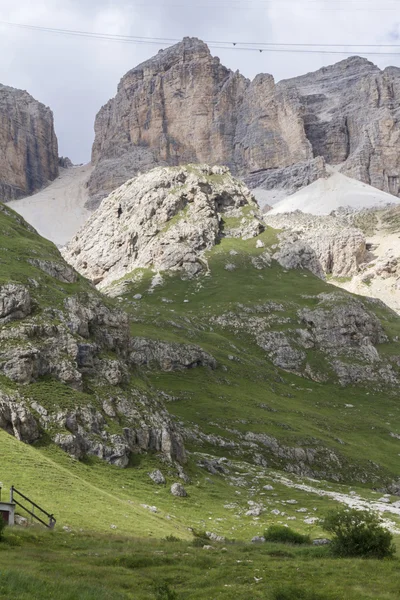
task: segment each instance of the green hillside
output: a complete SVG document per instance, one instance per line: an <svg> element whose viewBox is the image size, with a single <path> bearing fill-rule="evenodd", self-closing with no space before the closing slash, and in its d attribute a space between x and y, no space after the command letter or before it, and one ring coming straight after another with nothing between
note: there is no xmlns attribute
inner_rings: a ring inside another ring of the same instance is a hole
<svg viewBox="0 0 400 600"><path fill-rule="evenodd" d="M383 305L339 291L305 270L286 270L267 257L277 240L275 231L269 229L255 240L225 239L205 256L207 273L191 280L176 273L155 274L148 270L137 270L107 290L115 298L103 296L81 277L71 272L54 246L36 234L12 210L0 208L1 286L12 283L25 285L34 301L31 315L1 324L2 356L22 342L10 343L16 334L29 331L28 343L45 348L46 335L66 325L65 309L70 298L94 299L102 312L125 309L129 314L131 337L199 347L216 359L216 369L199 365L163 371L156 362L129 367L129 377L112 385L100 379L106 361L122 362L119 348L102 348L96 373L84 373L81 388L74 389L55 375L36 376L31 382L21 383L0 375L0 392L56 414L92 406L107 420L106 433L119 434L128 423L106 415L103 400L123 396L143 411L167 411L186 446L185 481L180 480L177 464L155 450L132 453L127 468L119 468L93 455L76 459L54 444L54 433L71 433L66 429L40 428L40 438L29 446L0 429L0 475L5 499L11 484L57 517L56 531L51 534L35 528L8 530L0 548L0 598L86 599L99 598L249 598L324 600L398 597L396 585L389 583L399 565L396 559L380 569L369 568L359 561L334 561L326 548L310 547L298 549L266 544L261 547L249 543L271 524L285 524L316 539L324 535L319 523L330 508L355 501L365 507L385 509L378 501L384 492L397 490L400 423L397 389L400 319ZM345 339L339 349L326 347L326 337L316 321L322 313L330 330L341 318ZM74 344L102 344L107 326L95 326L84 339L74 332ZM392 506L397 496L387 496L386 524L399 533L400 517ZM356 381L345 385L340 378L347 365L357 365ZM206 531L225 538L223 543L208 541L213 548L208 555L204 549ZM170 486L181 481L188 494L185 498L173 497ZM156 485L148 475L159 468L167 479L164 485ZM278 362L294 359L293 367L281 368ZM97 432L92 439L102 441ZM269 342L279 340L278 348Z"/></svg>
<svg viewBox="0 0 400 600"><path fill-rule="evenodd" d="M224 239L208 256L209 275L189 281L182 280L178 274L162 274L163 282L155 287L150 285L153 274L148 271L137 272L125 278L121 305L132 315L131 334L157 339L198 344L218 360L217 370L195 369L184 372L161 373L150 369L141 375L161 392L168 394L168 409L188 432L186 443L190 449L206 451L224 456L240 456L250 460L261 453L269 466L297 471L295 464L290 466L284 452L279 456L261 443L255 451L244 444L247 433L265 434L277 440L283 448L317 448L316 460L309 466L310 474L328 479L384 485L398 477L399 440L392 435L400 432L400 410L396 386L386 384L379 380L342 386L333 372L328 353L316 348L306 350L306 361L321 381L311 380L305 372L303 377L274 366L256 340L258 327L264 319L271 331L284 332L304 327L298 312L305 309L315 310L321 306L328 312L337 305L359 300L370 314L378 317L388 338L377 346L381 361L366 367L372 372L390 363L398 375L400 318L382 304L341 292L304 270L285 270L276 263L259 270L254 268L253 261L275 242L274 233L270 230L258 237L264 242L266 248L256 249L254 240ZM351 363L351 355L343 354L343 362ZM226 270L227 263L236 265L233 271ZM135 294L143 295L141 300L132 300ZM337 457L330 462L331 452Z"/></svg>

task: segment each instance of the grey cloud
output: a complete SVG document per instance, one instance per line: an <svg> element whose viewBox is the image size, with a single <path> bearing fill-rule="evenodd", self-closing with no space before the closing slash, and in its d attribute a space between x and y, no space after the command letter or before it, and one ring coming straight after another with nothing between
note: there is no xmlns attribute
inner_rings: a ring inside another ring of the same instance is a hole
<svg viewBox="0 0 400 600"><path fill-rule="evenodd" d="M228 7L237 5L226 0L120 0L38 0L34 3L30 0L0 0L0 13L3 20L60 28L154 37L182 38L186 35L196 36L202 39L255 42L351 43L355 44L390 43L398 39L399 28L393 25L396 11L361 11L325 10L339 5L322 0L311 5L299 0L293 3L277 1L263 10L237 10ZM54 112L61 153L70 156L76 163L89 161L95 114L104 103L114 95L119 81L126 71L155 54L163 45L135 45L70 37L4 27L0 25L0 82L27 90L39 100L50 106ZM354 54L354 50L342 55L242 52L238 50L212 49L213 54L218 56L225 65L251 78L260 72L271 72L277 80L294 76L320 68ZM398 57L370 57L381 68L391 64L400 66ZM253 8L262 6L259 1L254 0Z"/></svg>

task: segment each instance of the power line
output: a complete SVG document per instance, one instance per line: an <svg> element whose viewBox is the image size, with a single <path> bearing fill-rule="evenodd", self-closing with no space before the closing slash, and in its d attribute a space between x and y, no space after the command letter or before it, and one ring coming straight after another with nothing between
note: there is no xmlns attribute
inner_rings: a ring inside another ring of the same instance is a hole
<svg viewBox="0 0 400 600"><path fill-rule="evenodd" d="M303 53L312 54L325 54L348 55L349 51L344 48L358 49L356 53L371 56L400 56L400 51L388 52L374 52L362 50L365 48L400 48L400 44L334 44L300 43L252 42L218 41L213 40L205 42L212 48L226 50L231 50L257 52ZM163 45L170 46L181 41L180 39L166 38L156 38L83 31L63 29L0 21L0 25L2 25L58 35L63 35L81 38L89 38L98 40L109 41L132 44L148 44L160 46ZM333 50L330 48L343 48L343 50Z"/></svg>
<svg viewBox="0 0 400 600"><path fill-rule="evenodd" d="M94 37L98 37L106 39L113 39L125 41L131 41L147 43L171 43L175 44L181 42L181 38L151 37L137 36L84 31L76 30L71 30L15 23L0 21L0 24L16 27L32 29L52 33L60 33L71 35L78 35ZM336 43L305 43L283 42L246 42L226 40L203 40L208 44L228 44L244 46L289 47L317 47L328 48L335 47L358 48L362 47L375 48L400 48L400 44L350 44L344 43L340 44Z"/></svg>

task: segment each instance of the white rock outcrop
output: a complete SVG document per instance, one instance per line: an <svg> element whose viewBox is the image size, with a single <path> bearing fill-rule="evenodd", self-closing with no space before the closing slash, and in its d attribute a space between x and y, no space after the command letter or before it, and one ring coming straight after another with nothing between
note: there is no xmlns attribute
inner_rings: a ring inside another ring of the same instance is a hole
<svg viewBox="0 0 400 600"><path fill-rule="evenodd" d="M253 197L245 185L232 177L228 169L224 167L211 167L203 165L171 168L158 168L127 182L103 200L101 205L63 252L64 258L83 275L90 279L100 287L104 287L140 267L151 268L157 271L168 270L183 270L187 276L192 276L205 269L204 252L211 249L223 237L252 238L263 232L265 228Z"/></svg>

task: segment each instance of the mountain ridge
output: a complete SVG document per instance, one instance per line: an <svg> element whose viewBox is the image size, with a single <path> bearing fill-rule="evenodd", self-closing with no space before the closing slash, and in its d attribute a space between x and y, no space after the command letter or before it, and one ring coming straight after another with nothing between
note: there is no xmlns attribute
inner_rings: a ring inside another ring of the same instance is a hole
<svg viewBox="0 0 400 600"><path fill-rule="evenodd" d="M323 166L301 169L301 165L320 159L339 168L343 173L397 196L400 192L400 163L396 152L398 133L397 117L400 112L400 70L395 68L380 69L364 58L352 57L312 73L276 82L271 74L259 74L252 80L222 66L219 59L212 56L206 44L196 38L185 38L182 42L165 50L131 70L121 79L116 95L97 114L92 158L95 169L89 184L94 206L107 194L133 176L157 166L171 166L193 162L226 165L236 175L245 176L252 185L251 173L266 174L261 184L266 190L271 188L268 178L272 177L276 183L276 171L297 168L297 189L321 176ZM288 174L282 171L279 176L284 183Z"/></svg>

